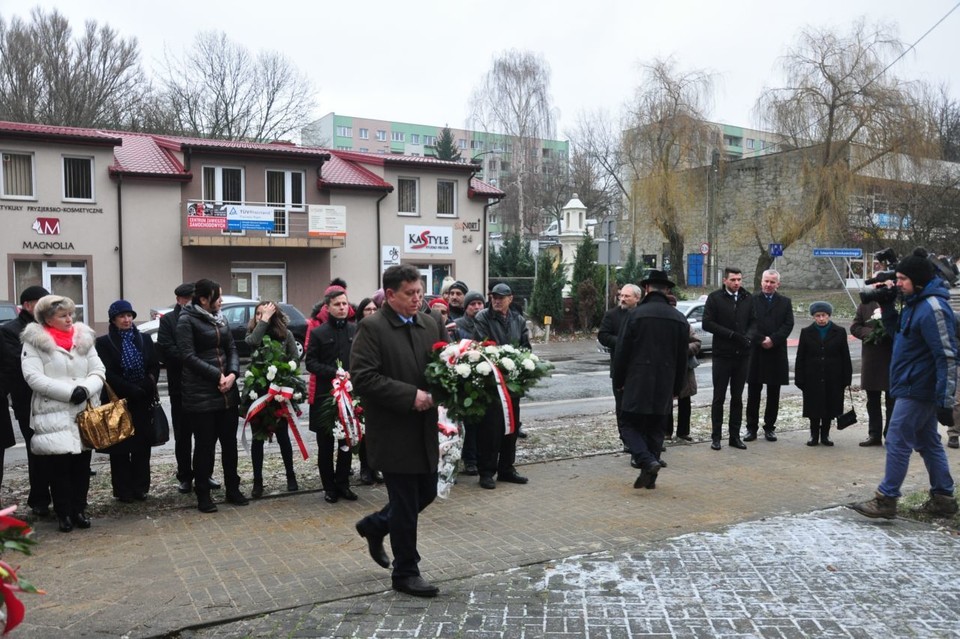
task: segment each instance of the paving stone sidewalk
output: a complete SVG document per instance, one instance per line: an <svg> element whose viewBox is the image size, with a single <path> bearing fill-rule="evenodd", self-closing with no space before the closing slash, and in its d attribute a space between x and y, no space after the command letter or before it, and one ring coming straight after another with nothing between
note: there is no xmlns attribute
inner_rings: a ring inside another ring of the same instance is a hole
<svg viewBox="0 0 960 639"><path fill-rule="evenodd" d="M383 487L357 487L360 501L326 505L317 492L259 500L244 508L222 505L218 514L204 515L191 508L163 512L158 516L102 518L90 530L58 534L52 521L38 524L36 554L20 561L27 576L50 593L42 597L27 596L27 620L18 632L25 637L137 637L189 635L189 630L268 614L280 623L279 611L360 604L391 609L382 631L367 626L342 636L400 636L420 623L424 606L449 606L452 617L501 591L496 580L540 579L510 571L525 567L542 571L554 562L589 553L634 554L649 544L695 533L718 533L729 525L812 511L870 496L883 468L883 449L856 447L861 431L852 428L836 435L834 448L807 448L803 431L783 433L778 443L754 442L747 451L711 451L706 444L671 446L656 491L632 489L637 471L629 469L627 455L612 454L527 465L523 472L532 479L528 486L500 485L495 491L480 490L473 478L462 478L449 499L436 502L424 514L419 532L423 574L440 584L445 594L429 603L389 592L389 572L377 567L366 555L364 543L354 532L352 523L387 500ZM339 636L335 630L291 622L286 626L250 633L221 625L224 636L284 636L314 637ZM494 630L479 624L477 634L468 633L474 620L460 629L434 636L540 636L502 622ZM515 607L530 604L531 589L517 586L517 602L501 609L500 619L522 614ZM572 620L568 636L632 636L635 630L583 634L581 621ZM941 586L930 598L958 603L957 589ZM464 593L480 575L493 586L467 598ZM926 478L917 458L907 484L917 488ZM566 592L534 587L537 601L548 602ZM877 528L873 522L856 522L850 538ZM728 569L736 579L738 563L717 564L717 577ZM943 550L956 568L960 557L954 544ZM842 558L842 546L830 543L830 555ZM657 563L652 569L636 568L642 574L661 575ZM903 560L902 552L888 555L892 566ZM690 565L700 571L709 558L705 556ZM887 528L914 527L904 521ZM883 606L885 597L878 595L874 605ZM564 581L552 574L550 585ZM566 611L555 622L563 625ZM611 579L608 590L619 588Z"/></svg>

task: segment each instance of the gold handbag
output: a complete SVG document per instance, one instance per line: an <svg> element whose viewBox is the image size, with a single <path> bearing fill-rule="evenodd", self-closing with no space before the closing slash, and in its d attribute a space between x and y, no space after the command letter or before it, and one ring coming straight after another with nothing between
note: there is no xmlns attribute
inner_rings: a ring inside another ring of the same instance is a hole
<svg viewBox="0 0 960 639"><path fill-rule="evenodd" d="M127 400L118 398L110 386L104 382L110 401L99 406L93 407L88 397L87 408L76 416L82 442L87 447L99 450L110 447L131 437L134 433L134 427L132 418L127 407Z"/></svg>

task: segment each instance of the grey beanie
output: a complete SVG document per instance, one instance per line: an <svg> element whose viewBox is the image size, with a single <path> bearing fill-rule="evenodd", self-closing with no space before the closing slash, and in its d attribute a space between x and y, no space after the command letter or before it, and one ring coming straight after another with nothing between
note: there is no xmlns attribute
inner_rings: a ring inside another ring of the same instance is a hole
<svg viewBox="0 0 960 639"><path fill-rule="evenodd" d="M823 301L816 301L810 305L809 311L811 316L812 316L819 312L824 312L832 316L833 311L833 307L829 302Z"/></svg>
<svg viewBox="0 0 960 639"><path fill-rule="evenodd" d="M484 298L481 292L475 291L468 291L464 297L463 306L468 307L471 302L476 301L484 302Z"/></svg>

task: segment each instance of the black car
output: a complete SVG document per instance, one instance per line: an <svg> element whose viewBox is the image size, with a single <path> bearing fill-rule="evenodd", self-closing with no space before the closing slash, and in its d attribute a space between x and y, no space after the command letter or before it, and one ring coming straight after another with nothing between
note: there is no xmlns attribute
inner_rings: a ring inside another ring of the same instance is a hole
<svg viewBox="0 0 960 639"><path fill-rule="evenodd" d="M248 324L255 311L258 302L254 300L234 301L227 301L230 297L225 296L220 311L229 324L240 358L249 358L252 351L245 341ZM303 345L306 338L307 320L301 311L291 304L280 303L279 307L289 318L288 327L296 339L299 353L302 359L304 351Z"/></svg>
<svg viewBox="0 0 960 639"><path fill-rule="evenodd" d="M12 302L6 301L0 301L0 324L1 324L16 318L19 313L19 309L17 305Z"/></svg>

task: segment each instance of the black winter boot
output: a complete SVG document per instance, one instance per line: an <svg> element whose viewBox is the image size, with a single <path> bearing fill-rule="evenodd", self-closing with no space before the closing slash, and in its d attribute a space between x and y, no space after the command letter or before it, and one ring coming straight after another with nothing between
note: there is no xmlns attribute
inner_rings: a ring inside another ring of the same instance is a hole
<svg viewBox="0 0 960 639"><path fill-rule="evenodd" d="M819 424L819 420L811 419L810 422L810 438L807 443L807 446L815 446L819 445L819 435L820 431Z"/></svg>
<svg viewBox="0 0 960 639"><path fill-rule="evenodd" d="M827 446L833 446L834 442L829 438L830 428L830 421L825 419L825 423L822 424L820 430L820 444Z"/></svg>

